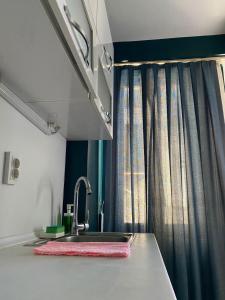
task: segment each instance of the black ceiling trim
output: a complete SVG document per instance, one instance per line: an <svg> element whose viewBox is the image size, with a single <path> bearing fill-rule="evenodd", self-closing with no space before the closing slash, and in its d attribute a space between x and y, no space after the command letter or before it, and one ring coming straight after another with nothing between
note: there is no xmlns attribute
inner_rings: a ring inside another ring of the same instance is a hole
<svg viewBox="0 0 225 300"><path fill-rule="evenodd" d="M116 63L126 60L130 62L143 61L166 60L178 59L206 57L220 55L225 53L225 34L220 35L205 36L191 37L176 38L166 39L152 40L125 42L118 42L114 43L114 47L115 55L114 59Z"/></svg>

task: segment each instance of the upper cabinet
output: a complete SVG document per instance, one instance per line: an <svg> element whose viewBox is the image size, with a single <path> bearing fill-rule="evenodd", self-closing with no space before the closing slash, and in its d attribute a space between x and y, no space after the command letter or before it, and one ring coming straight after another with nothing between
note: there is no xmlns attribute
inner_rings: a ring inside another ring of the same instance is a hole
<svg viewBox="0 0 225 300"><path fill-rule="evenodd" d="M104 0L22 0L14 1L2 0L0 4L0 37L1 41L0 50L0 65L1 81L46 122L60 127L61 134L70 140L84 140L111 139L113 135L113 49L111 35Z"/></svg>
<svg viewBox="0 0 225 300"><path fill-rule="evenodd" d="M101 65L103 69L107 84L110 91L111 95L113 94L113 71L114 55L114 51L113 47L111 34L104 0L98 0L97 19L97 31L99 47L99 53Z"/></svg>

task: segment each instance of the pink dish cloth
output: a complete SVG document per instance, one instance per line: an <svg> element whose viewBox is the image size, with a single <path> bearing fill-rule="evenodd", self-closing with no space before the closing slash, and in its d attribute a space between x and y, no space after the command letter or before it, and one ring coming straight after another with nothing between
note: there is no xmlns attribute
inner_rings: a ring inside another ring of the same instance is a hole
<svg viewBox="0 0 225 300"><path fill-rule="evenodd" d="M39 247L33 248L33 252L38 255L54 255L77 256L83 256L104 257L128 257L130 254L130 243L114 242L109 243L99 242L58 242L50 241L47 243Z"/></svg>

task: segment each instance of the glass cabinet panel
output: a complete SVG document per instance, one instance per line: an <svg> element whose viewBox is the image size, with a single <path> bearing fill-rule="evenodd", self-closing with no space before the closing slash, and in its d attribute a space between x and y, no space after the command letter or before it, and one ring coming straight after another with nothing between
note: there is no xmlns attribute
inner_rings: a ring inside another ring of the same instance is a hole
<svg viewBox="0 0 225 300"><path fill-rule="evenodd" d="M93 70L93 31L91 25L89 21L89 18L82 0L68 0L66 1L67 5L64 8L66 14L68 18L73 29L76 40L83 58L87 66L89 67L90 66Z"/></svg>

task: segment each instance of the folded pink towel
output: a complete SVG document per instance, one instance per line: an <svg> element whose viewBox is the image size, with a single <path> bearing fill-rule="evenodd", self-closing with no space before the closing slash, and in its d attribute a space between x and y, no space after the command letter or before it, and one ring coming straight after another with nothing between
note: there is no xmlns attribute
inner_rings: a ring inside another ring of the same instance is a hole
<svg viewBox="0 0 225 300"><path fill-rule="evenodd" d="M99 242L58 242L50 241L44 245L34 248L33 252L38 255L55 255L78 256L93 256L114 257L128 257L130 254L130 243L114 242L109 243Z"/></svg>

